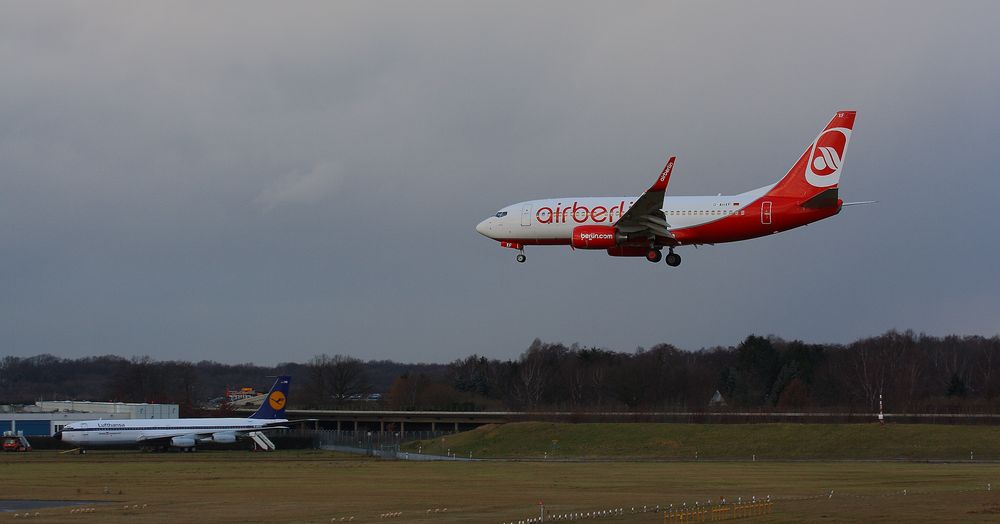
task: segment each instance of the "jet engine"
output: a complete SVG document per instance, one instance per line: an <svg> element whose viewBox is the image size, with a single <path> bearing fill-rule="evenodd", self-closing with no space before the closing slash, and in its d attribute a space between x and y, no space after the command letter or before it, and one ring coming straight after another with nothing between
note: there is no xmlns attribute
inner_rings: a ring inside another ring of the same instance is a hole
<svg viewBox="0 0 1000 524"><path fill-rule="evenodd" d="M608 255L619 257L646 257L651 250L647 247L625 246L619 246L607 250Z"/></svg>
<svg viewBox="0 0 1000 524"><path fill-rule="evenodd" d="M214 433L212 436L212 441L219 443L234 443L237 439L235 433L227 432L222 432L220 433Z"/></svg>
<svg viewBox="0 0 1000 524"><path fill-rule="evenodd" d="M609 249L614 248L626 238L612 226L604 226L589 225L575 227L573 230L571 243L572 247L579 249Z"/></svg>
<svg viewBox="0 0 1000 524"><path fill-rule="evenodd" d="M185 448L191 448L195 446L195 440L193 437L183 436L179 436L171 438L170 445L174 447Z"/></svg>

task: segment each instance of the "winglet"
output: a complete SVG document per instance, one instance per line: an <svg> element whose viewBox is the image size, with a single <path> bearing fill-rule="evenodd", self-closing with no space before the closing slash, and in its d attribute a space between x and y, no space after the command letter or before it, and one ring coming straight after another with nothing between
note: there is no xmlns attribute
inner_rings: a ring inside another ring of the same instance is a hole
<svg viewBox="0 0 1000 524"><path fill-rule="evenodd" d="M659 177L650 188L647 192L660 191L665 191L669 182L676 157L672 155L669 159Z"/></svg>
<svg viewBox="0 0 1000 524"><path fill-rule="evenodd" d="M632 233L648 231L657 236L673 238L669 230L669 225L662 210L665 194L676 158L671 156L658 178L651 187L640 196L628 210L624 212L614 224L619 231L626 233Z"/></svg>

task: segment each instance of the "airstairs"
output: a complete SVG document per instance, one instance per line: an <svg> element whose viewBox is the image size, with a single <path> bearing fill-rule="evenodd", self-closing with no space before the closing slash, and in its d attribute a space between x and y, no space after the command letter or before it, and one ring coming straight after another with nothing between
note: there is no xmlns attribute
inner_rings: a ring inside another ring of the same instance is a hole
<svg viewBox="0 0 1000 524"><path fill-rule="evenodd" d="M273 451L276 449L275 445L263 432L255 431L248 434L254 444L254 449L264 451Z"/></svg>

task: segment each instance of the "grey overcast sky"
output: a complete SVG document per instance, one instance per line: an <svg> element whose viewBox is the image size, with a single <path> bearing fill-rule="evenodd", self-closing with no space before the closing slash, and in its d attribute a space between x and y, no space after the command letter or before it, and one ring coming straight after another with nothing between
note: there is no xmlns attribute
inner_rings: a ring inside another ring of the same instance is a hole
<svg viewBox="0 0 1000 524"><path fill-rule="evenodd" d="M536 338L629 351L665 341L686 349L735 344L751 332L819 342L844 342L896 328L939 334L997 334L1000 329L1000 212L1000 47L998 2L290 2L23 2L0 3L0 328L3 354L75 357L100 354L270 364L326 353L411 362L445 362L474 353L501 358L516 357ZM670 190L675 195L736 193L777 181L839 108L859 111L840 187L844 200L880 200L878 206L848 208L837 217L769 238L683 251L681 268L559 247L529 249L526 265L473 230L477 222L506 204L539 197L638 194L651 183L670 154L679 156Z"/></svg>

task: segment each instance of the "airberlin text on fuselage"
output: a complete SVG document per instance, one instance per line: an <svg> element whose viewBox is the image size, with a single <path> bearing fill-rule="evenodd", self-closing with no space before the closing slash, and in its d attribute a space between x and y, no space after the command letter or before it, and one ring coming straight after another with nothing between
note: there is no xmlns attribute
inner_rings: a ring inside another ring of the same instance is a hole
<svg viewBox="0 0 1000 524"><path fill-rule="evenodd" d="M571 206L562 207L558 203L554 210L549 206L540 207L536 213L536 220L540 223L546 224L555 223L567 223L571 220L577 223L592 222L612 222L618 219L625 210L625 202L623 201L609 208L598 205L591 208L579 205L578 201L574 201Z"/></svg>
<svg viewBox="0 0 1000 524"><path fill-rule="evenodd" d="M600 240L610 240L614 238L614 233L583 233L579 235L580 239L585 241Z"/></svg>

